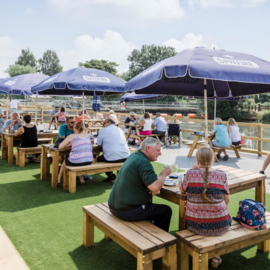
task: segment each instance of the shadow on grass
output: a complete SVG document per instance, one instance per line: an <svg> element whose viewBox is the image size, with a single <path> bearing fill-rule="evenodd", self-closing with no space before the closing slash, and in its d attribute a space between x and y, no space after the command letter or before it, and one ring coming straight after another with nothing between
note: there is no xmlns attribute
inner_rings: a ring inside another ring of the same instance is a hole
<svg viewBox="0 0 270 270"><path fill-rule="evenodd" d="M93 269L99 269L103 270L114 269L128 269L126 270L133 269L137 269L137 259L119 245L113 241L107 241L104 239L99 242L100 243L95 243L94 246L86 248L82 245L77 248L71 252L69 254L74 262L78 270ZM157 270L162 269L162 259L158 259L153 262L153 269Z"/></svg>
<svg viewBox="0 0 270 270"><path fill-rule="evenodd" d="M93 175L93 180L85 182L84 185L77 184L77 192L72 194L69 193L68 190L64 190L61 188L52 188L50 178L45 181L41 181L39 173L31 176L31 178L35 178L37 180L26 180L14 182L0 184L1 195L0 198L0 211L7 212L15 212L47 205L80 199L85 198L89 198L89 204L91 204L91 196L93 200L98 196L103 194L112 188L113 183L105 183L102 181L106 175L100 174Z"/></svg>

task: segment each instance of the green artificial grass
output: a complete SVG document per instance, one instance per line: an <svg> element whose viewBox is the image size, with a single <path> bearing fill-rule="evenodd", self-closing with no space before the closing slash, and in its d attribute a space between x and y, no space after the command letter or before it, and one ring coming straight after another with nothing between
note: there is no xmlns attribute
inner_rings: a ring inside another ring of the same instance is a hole
<svg viewBox="0 0 270 270"><path fill-rule="evenodd" d="M20 168L14 164L8 164L6 160L0 160L0 224L30 268L39 270L44 269L49 270L70 269L136 269L136 259L113 241L107 242L102 232L95 228L95 243L93 247L85 248L82 244L82 223L83 217L82 206L106 202L113 184L101 182L107 176L103 174L96 174L93 180L88 182L84 185L77 186L77 193L73 194L58 188L51 188L49 178L45 181L40 181L40 164L32 163L26 164L25 168ZM269 254L257 253L256 245L222 256L223 262L219 269L249 269L259 270L270 269ZM232 195L229 209L232 216L236 216L239 200L247 198L254 199L255 189ZM173 214L170 229L170 233L174 234L177 230L178 225L178 206L159 198L154 198L154 203L161 203L169 205L173 210ZM161 259L154 261L153 269L162 269ZM163 169L163 165L154 162L154 167L157 173ZM266 207L269 208L270 195L266 195Z"/></svg>

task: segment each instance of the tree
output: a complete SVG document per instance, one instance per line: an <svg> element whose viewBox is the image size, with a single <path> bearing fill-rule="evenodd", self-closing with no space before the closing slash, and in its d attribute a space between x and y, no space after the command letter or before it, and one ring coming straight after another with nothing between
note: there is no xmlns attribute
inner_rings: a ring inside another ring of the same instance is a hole
<svg viewBox="0 0 270 270"><path fill-rule="evenodd" d="M49 50L48 50L43 53L43 57L38 60L39 65L39 69L42 73L46 75L51 76L57 73L62 72L63 68L59 63L60 61L55 51Z"/></svg>
<svg viewBox="0 0 270 270"><path fill-rule="evenodd" d="M255 103L261 102L260 101L258 95L255 95Z"/></svg>
<svg viewBox="0 0 270 270"><path fill-rule="evenodd" d="M127 79L130 79L134 77L146 69L155 64L165 59L173 56L177 54L177 53L173 47L160 46L150 45L143 45L141 49L141 51L134 49L128 57L127 60L131 62L131 63L129 67L129 78Z"/></svg>
<svg viewBox="0 0 270 270"><path fill-rule="evenodd" d="M22 65L14 64L16 65L10 65L8 69L4 71L7 73L8 73L10 77L13 77L18 75L27 74L31 74L36 73L36 68L29 65L24 66Z"/></svg>
<svg viewBox="0 0 270 270"><path fill-rule="evenodd" d="M117 73L117 71L116 67L119 66L116 62L109 62L106 60L98 60L92 59L89 61L87 61L84 63L79 62L79 67L82 67L96 69L106 71L114 75L118 74Z"/></svg>
<svg viewBox="0 0 270 270"><path fill-rule="evenodd" d="M266 94L260 94L259 97L261 103L265 103L268 102L269 98L270 97Z"/></svg>
<svg viewBox="0 0 270 270"><path fill-rule="evenodd" d="M228 120L229 118L233 118L237 121L242 120L244 116L245 116L249 113L244 111L243 111L245 100L240 100L242 101L217 101L216 104L216 117L220 117L224 120ZM214 101L212 100L208 100L207 103L207 107L208 113L211 119L215 118L214 117ZM202 112L204 115L204 100L199 100L198 103L199 108L198 112L199 116Z"/></svg>
<svg viewBox="0 0 270 270"><path fill-rule="evenodd" d="M15 63L15 64L23 66L27 66L28 65L32 67L36 67L36 60L32 52L31 53L29 48L26 49L23 49L21 54L18 58L18 59Z"/></svg>

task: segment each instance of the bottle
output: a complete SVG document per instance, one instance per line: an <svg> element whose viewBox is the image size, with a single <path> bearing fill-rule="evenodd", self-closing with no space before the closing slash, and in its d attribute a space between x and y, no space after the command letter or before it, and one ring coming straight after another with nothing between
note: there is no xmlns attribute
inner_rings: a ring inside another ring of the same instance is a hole
<svg viewBox="0 0 270 270"><path fill-rule="evenodd" d="M10 132L13 133L14 131L14 127L12 125L10 128Z"/></svg>

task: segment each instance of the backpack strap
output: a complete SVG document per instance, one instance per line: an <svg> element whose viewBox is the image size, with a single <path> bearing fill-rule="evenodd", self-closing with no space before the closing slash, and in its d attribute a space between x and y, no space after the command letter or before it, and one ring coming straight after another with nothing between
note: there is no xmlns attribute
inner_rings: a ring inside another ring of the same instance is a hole
<svg viewBox="0 0 270 270"><path fill-rule="evenodd" d="M249 229L255 229L260 227L263 223L263 222L260 224L256 226L250 226L245 223L244 223L238 219L238 220L241 224L243 226Z"/></svg>

